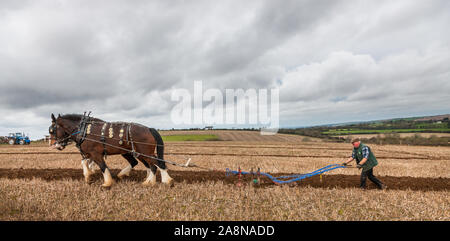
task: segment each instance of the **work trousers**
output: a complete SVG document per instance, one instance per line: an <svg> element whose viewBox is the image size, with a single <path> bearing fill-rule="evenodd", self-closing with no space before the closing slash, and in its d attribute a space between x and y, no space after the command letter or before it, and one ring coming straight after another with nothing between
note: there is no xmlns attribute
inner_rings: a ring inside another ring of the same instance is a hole
<svg viewBox="0 0 450 241"><path fill-rule="evenodd" d="M370 169L366 171L362 171L361 176L361 182L360 187L365 189L366 187L366 182L367 178L375 184L376 184L379 189L382 189L382 182L373 175L373 168Z"/></svg>

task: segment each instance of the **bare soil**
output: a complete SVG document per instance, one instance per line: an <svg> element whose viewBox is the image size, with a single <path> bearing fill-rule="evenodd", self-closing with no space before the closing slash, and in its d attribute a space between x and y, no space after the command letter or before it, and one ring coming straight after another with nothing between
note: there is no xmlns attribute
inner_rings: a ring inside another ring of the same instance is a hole
<svg viewBox="0 0 450 241"><path fill-rule="evenodd" d="M436 178L406 177L380 176L378 178L387 185L389 190L404 190L427 191L450 191L450 178L444 178L440 177ZM83 174L81 169L0 169L0 178L17 179L28 179L39 178L46 181L61 180L84 180ZM223 182L224 184L235 185L239 182L237 175L226 175L225 171L178 171L172 170L168 173L174 178L176 182L184 182L188 184L193 184L211 181L216 182ZM291 184L287 184L293 187L301 187L310 186L316 188L354 188L359 186L360 175L323 175L321 181L320 176L316 176ZM146 171L142 170L135 170L124 180L142 182L146 175ZM271 180L261 175L261 183L255 187L268 188L276 186ZM253 185L252 181L254 177L250 175L243 175L240 182L243 185ZM98 170L92 177L92 182L103 182L103 176ZM290 175L294 173L269 173L273 176ZM375 185L368 180L368 189L376 189ZM114 177L119 173L119 169L110 170ZM157 177L157 181L160 182L161 178L158 171Z"/></svg>

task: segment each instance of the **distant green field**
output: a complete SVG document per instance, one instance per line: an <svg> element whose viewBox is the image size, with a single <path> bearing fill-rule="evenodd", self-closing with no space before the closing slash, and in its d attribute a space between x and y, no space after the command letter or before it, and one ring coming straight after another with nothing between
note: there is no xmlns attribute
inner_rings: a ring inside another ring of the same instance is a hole
<svg viewBox="0 0 450 241"><path fill-rule="evenodd" d="M331 135L335 135L354 134L376 134L381 133L379 134L390 133L404 133L425 132L450 132L450 128L431 128L429 129L394 129L374 130L350 130L346 129L332 130L322 132L322 134Z"/></svg>
<svg viewBox="0 0 450 241"><path fill-rule="evenodd" d="M219 140L218 136L210 134L206 134L204 135L200 134L198 135L176 135L162 136L163 141L206 141L215 141Z"/></svg>

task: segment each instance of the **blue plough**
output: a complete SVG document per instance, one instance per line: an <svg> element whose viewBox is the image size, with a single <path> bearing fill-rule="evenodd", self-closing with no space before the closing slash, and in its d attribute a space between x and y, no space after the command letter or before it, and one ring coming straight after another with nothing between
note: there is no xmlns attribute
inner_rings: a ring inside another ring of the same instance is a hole
<svg viewBox="0 0 450 241"><path fill-rule="evenodd" d="M272 180L275 184L282 184L295 182L307 178L327 172L328 172L335 169L342 168L347 168L347 166L345 166L338 164L332 164L316 170L312 172L304 174L298 174L283 176L278 177L274 177L271 175L267 173L259 172L260 173L251 172L237 171L231 170L227 168L226 171L226 176L232 175L232 174L236 175L240 174L245 175L254 175L258 174L263 175L267 177Z"/></svg>

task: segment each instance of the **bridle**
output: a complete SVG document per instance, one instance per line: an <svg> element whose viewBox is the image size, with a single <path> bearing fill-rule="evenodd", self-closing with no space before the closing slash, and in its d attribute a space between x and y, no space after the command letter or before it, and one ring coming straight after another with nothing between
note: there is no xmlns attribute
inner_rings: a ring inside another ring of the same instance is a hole
<svg viewBox="0 0 450 241"><path fill-rule="evenodd" d="M49 137L51 140L55 140L55 145L59 145L63 147L63 148L72 142L72 136L77 135L76 140L76 144L82 155L84 156L84 154L81 150L81 145L83 142L85 138L86 134L86 124L90 122L91 117L90 116L91 112L89 112L86 116L86 112L85 111L83 115L81 118L79 125L72 130L72 134L68 134L64 128L63 127L64 132L64 136L61 138L57 138L57 133L58 127L61 127L57 124L56 120L52 121L52 125L49 128L49 133L54 136L56 137L54 138Z"/></svg>

